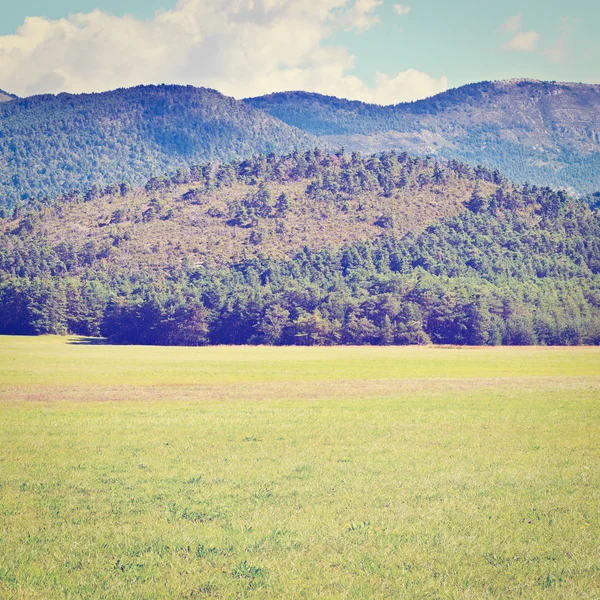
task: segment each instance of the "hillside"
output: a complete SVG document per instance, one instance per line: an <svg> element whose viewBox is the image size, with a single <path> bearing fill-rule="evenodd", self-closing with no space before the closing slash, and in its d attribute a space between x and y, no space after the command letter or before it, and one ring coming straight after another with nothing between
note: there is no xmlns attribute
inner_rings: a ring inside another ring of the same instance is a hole
<svg viewBox="0 0 600 600"><path fill-rule="evenodd" d="M473 169L457 161L441 162L390 152L368 158L345 154L327 155L318 150L277 157L262 156L217 167L204 164L168 177L153 178L137 191L118 185L67 196L26 210L18 208L0 222L0 333L55 333L104 334L114 342L154 344L254 343L289 344L372 343L567 344L600 343L600 211L547 188L514 185L486 168Z"/></svg>
<svg viewBox="0 0 600 600"><path fill-rule="evenodd" d="M14 96L0 89L0 103L5 102L11 101L17 98Z"/></svg>
<svg viewBox="0 0 600 600"><path fill-rule="evenodd" d="M0 205L12 205L19 199L42 196L54 196L75 189L86 189L94 184L103 185L123 181L138 185L151 176L203 161L239 158L259 152L284 152L315 145L312 136L291 127L263 112L209 89L177 86L142 86L104 93L78 95L66 94L37 96L0 103Z"/></svg>
<svg viewBox="0 0 600 600"><path fill-rule="evenodd" d="M86 194L59 199L55 206L19 216L0 222L0 231L15 234L4 237L5 250L13 252L13 244L27 245L30 238L40 236L54 247L69 245L69 253L78 254L90 244L109 253L111 261L134 269L140 266L160 270L185 259L197 264L204 256L225 265L251 257L290 258L305 247L315 250L376 238L384 231L398 236L421 231L431 224L459 213L477 189L489 194L497 187L494 183L478 179L472 170L462 172L462 165L443 168L430 161L392 154L368 159L341 154L329 156L318 150L271 160L263 156L219 168L206 165L194 168L192 173L181 171L171 177L153 178L144 187L121 194L119 186L90 190Z"/></svg>
<svg viewBox="0 0 600 600"><path fill-rule="evenodd" d="M245 100L250 105L263 110L289 124L320 137L323 143L352 150L375 152L393 148L423 155L431 154L444 158L453 158L498 169L513 180L569 189L580 194L600 190L600 86L569 83L552 83L529 80L506 81L477 83L454 89L424 100L390 106L379 106L302 92L281 93Z"/></svg>

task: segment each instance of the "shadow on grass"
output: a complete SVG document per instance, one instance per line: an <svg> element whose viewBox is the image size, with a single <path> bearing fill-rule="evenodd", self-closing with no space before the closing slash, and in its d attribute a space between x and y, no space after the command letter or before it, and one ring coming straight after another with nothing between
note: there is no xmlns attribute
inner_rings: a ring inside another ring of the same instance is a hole
<svg viewBox="0 0 600 600"><path fill-rule="evenodd" d="M95 337L73 336L68 338L67 344L72 345L109 345L109 341L105 338Z"/></svg>

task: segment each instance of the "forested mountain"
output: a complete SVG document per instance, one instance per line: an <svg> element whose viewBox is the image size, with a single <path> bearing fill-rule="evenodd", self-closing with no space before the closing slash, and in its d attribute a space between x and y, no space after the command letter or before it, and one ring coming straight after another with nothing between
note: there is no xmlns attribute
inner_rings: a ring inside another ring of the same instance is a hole
<svg viewBox="0 0 600 600"><path fill-rule="evenodd" d="M76 189L86 189L95 184L102 185L124 181L138 185L151 176L203 161L244 157L259 152L285 152L315 145L312 136L291 127L265 113L210 89L176 86L141 86L104 93L78 95L66 94L37 96L0 103L0 206L13 205L16 200L48 195L53 196Z"/></svg>
<svg viewBox="0 0 600 600"><path fill-rule="evenodd" d="M144 86L97 94L41 96L20 99L0 91L0 206L13 206L16 201L55 195L126 181L137 186L150 177L205 161L244 158L257 153L284 152L315 147L356 149L368 153L392 149L487 165L518 181L569 189L578 193L592 193L600 190L600 86L519 81L472 84L417 102L384 107L301 92L277 94L240 102L209 89L177 86Z"/></svg>
<svg viewBox="0 0 600 600"><path fill-rule="evenodd" d="M420 101L389 106L379 106L302 92L280 93L246 100L247 104L265 111L291 125L318 136L326 144L366 152L375 152L393 148L423 155L432 154L442 158L451 158L499 169L507 176L517 181L570 189L578 193L594 192L600 190L600 85L543 82L530 80L473 83Z"/></svg>
<svg viewBox="0 0 600 600"><path fill-rule="evenodd" d="M133 191L128 185L114 185L10 210L0 222L0 333L72 332L87 335L104 335L116 343L175 344L236 343L299 344L359 343L544 344L600 344L600 213L593 202L581 202L547 188L511 184L497 172L481 167L475 169L454 160L438 162L391 151L368 157L316 150L280 156L260 156L227 164L205 164L147 181L144 187Z"/></svg>

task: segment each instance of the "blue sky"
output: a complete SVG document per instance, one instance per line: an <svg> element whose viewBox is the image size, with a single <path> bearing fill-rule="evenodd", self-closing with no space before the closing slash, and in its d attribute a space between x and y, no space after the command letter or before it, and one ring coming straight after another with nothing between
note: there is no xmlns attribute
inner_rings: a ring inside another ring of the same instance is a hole
<svg viewBox="0 0 600 600"><path fill-rule="evenodd" d="M14 33L17 27L22 24L24 19L29 16L42 16L52 19L58 19L77 12L90 12L95 9L100 9L119 16L127 14L133 14L140 18L151 18L156 10L172 8L176 2L166 2L162 0L54 0L50 2L46 0L25 0L18 2L13 2L2 8L2 19L0 23L0 35L4 35Z"/></svg>
<svg viewBox="0 0 600 600"><path fill-rule="evenodd" d="M359 58L359 69L389 71L411 67L422 70L435 76L447 75L452 86L480 80L526 77L548 80L577 81L600 83L600 3L589 0L572 0L568 2L553 0L521 2L512 0L493 2L482 0L461 0L450 2L437 0L421 1L416 0L409 15L400 20L394 17L393 2L386 2L381 10L382 23L361 35L335 35L335 40L348 45ZM538 51L554 45L561 35L561 27L567 19L573 31L568 37L565 55L561 61L551 61L548 56L532 51L507 51L502 49L509 36L498 28L511 17L521 14L522 31L534 30L540 34Z"/></svg>
<svg viewBox="0 0 600 600"><path fill-rule="evenodd" d="M592 0L505 2L418 0L232 0L157 0L30 0L4 6L0 28L0 88L23 95L64 91L96 91L141 83L185 83L210 86L237 97L298 88L383 103L414 99L473 81L519 77L600 83L600 3ZM18 29L28 16L44 18L30 21L26 30ZM83 18L70 16L82 12Z"/></svg>

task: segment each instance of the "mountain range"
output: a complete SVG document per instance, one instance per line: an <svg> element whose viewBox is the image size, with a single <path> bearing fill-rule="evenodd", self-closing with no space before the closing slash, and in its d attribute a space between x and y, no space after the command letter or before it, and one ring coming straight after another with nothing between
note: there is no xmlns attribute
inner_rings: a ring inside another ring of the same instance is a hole
<svg viewBox="0 0 600 600"><path fill-rule="evenodd" d="M420 101L389 106L373 105L303 92L280 93L239 101L209 89L177 86L144 86L96 94L65 94L17 98L0 91L0 153L0 205L9 206L21 201L125 181L137 186L150 177L205 161L227 161L261 153L282 153L319 147L333 152L341 147L369 154L391 149L488 166L517 181L566 189L579 196L600 190L600 86L596 85L514 80L471 84Z"/></svg>
<svg viewBox="0 0 600 600"><path fill-rule="evenodd" d="M476 83L448 91L424 100L390 106L380 106L302 92L281 93L245 100L250 104L293 126L318 136L325 145L370 153L395 148L421 155L431 154L441 158L453 158L498 169L505 175L517 181L568 189L576 193L588 193L600 189L600 85L545 82L530 80L510 80L506 81Z"/></svg>

